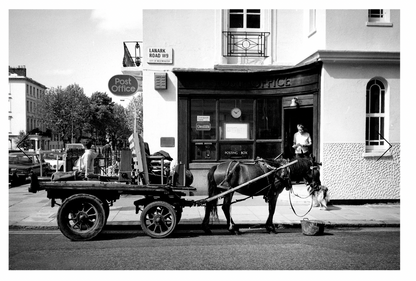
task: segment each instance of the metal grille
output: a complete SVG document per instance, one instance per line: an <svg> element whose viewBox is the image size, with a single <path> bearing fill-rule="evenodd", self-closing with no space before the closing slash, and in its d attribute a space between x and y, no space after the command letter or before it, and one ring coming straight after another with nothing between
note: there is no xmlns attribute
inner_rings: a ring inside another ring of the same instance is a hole
<svg viewBox="0 0 416 281"><path fill-rule="evenodd" d="M225 45L224 56L231 57L267 57L266 47L267 45L267 36L271 33L267 32L236 32L224 31L223 33L225 37L226 43Z"/></svg>

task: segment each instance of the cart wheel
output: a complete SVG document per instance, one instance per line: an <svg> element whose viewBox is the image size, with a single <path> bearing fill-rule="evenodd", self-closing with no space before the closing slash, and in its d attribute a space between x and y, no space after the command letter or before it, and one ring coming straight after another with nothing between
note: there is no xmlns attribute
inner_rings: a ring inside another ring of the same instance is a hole
<svg viewBox="0 0 416 281"><path fill-rule="evenodd" d="M78 194L71 196L65 200L59 209L57 216L58 226L61 232L68 238L75 241L90 240L97 236L102 230L106 222L105 216L106 216L102 201L93 195L87 194Z"/></svg>
<svg viewBox="0 0 416 281"><path fill-rule="evenodd" d="M141 226L144 232L148 235L153 238L164 238L170 235L174 231L176 224L176 214L175 210L172 205L166 202L162 201L156 201L147 205L142 212L141 217Z"/></svg>

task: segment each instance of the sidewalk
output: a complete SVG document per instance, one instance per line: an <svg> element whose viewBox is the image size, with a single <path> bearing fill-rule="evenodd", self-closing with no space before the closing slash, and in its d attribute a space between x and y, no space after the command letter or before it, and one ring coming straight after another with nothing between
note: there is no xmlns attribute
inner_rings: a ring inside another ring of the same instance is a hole
<svg viewBox="0 0 416 281"><path fill-rule="evenodd" d="M328 210L320 210L320 208L313 208L305 217L299 217L295 215L290 206L288 191L283 191L279 197L274 218L274 223L292 227L300 226L300 221L304 218L323 221L326 226L343 227L362 227L366 226L377 227L396 227L400 226L400 204L329 205ZM9 228L57 228L56 216L59 206L51 207L50 201L46 196L46 191L40 191L36 194L28 192L28 184L9 189ZM236 224L249 225L265 224L268 214L268 207L261 195L232 205L232 218ZM107 224L111 226L129 226L140 225L140 213L136 214L133 202L142 197L135 195L121 195L120 199L116 201L110 209L110 213ZM205 213L204 207L184 207L180 224L194 225L199 228ZM303 216L310 208L310 199L301 199L297 197L291 196L293 205L298 215ZM219 206L218 212L219 220L211 219L211 223L215 225L221 224L225 226L226 221L223 213ZM295 193L302 197L306 195L306 186L297 184L294 188ZM208 196L190 196L184 198L190 200L197 200ZM246 197L235 194L233 200Z"/></svg>

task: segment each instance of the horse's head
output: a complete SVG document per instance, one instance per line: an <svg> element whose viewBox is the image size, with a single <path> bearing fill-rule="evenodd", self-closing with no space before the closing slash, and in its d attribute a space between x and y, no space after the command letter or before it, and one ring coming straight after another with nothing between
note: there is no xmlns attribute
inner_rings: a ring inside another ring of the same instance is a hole
<svg viewBox="0 0 416 281"><path fill-rule="evenodd" d="M309 190L311 193L320 189L321 185L320 176L319 166L322 164L314 162L313 160L313 164L310 166L310 170L307 173L307 175L309 179Z"/></svg>

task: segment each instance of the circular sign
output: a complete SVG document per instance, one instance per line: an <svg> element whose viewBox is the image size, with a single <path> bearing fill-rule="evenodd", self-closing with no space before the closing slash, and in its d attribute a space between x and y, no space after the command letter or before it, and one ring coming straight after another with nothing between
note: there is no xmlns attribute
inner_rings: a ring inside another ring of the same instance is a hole
<svg viewBox="0 0 416 281"><path fill-rule="evenodd" d="M129 96L135 94L138 90L139 87L137 79L135 77L128 75L115 75L110 79L108 83L108 87L111 92L112 93L117 96Z"/></svg>

